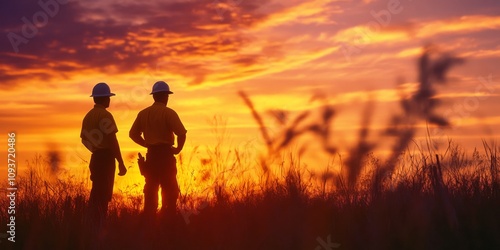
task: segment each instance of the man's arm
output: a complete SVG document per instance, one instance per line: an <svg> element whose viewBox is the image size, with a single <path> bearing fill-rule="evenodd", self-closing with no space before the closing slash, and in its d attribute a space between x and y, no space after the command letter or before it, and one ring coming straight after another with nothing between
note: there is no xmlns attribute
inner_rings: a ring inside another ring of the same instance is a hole
<svg viewBox="0 0 500 250"><path fill-rule="evenodd" d="M141 131L139 127L139 118L136 118L129 132L129 137L136 143L141 146L146 147L147 147L146 143L144 139L141 135Z"/></svg>
<svg viewBox="0 0 500 250"><path fill-rule="evenodd" d="M140 134L132 134L132 130L129 134L129 137L136 143L141 146L146 147L147 147L145 140L144 140Z"/></svg>
<svg viewBox="0 0 500 250"><path fill-rule="evenodd" d="M130 139L136 143L144 147L148 147L146 145L146 142L139 133L138 135L136 134L129 133Z"/></svg>
<svg viewBox="0 0 500 250"><path fill-rule="evenodd" d="M175 154L179 154L182 150L186 140L186 134L181 134L183 135L178 135L177 138L177 145L176 149L174 146L173 150L174 155Z"/></svg>
<svg viewBox="0 0 500 250"><path fill-rule="evenodd" d="M82 138L81 141L84 146L91 152L93 151L93 146L91 142L87 140Z"/></svg>
<svg viewBox="0 0 500 250"><path fill-rule="evenodd" d="M123 176L126 174L127 170L124 164L121 153L118 141L115 133L113 133L108 135L110 140L112 150L116 160L118 161L119 172L118 174L119 176Z"/></svg>

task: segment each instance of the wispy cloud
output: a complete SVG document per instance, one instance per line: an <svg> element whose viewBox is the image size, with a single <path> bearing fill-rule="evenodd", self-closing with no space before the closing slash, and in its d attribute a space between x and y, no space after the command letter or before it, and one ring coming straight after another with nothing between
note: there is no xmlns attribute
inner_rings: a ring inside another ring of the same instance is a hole
<svg viewBox="0 0 500 250"><path fill-rule="evenodd" d="M421 39L429 38L438 35L450 33L454 34L476 32L484 30L493 30L500 29L500 17L496 16L465 16L458 18L453 18L446 20L433 20L396 29L387 29L377 28L372 25L366 25L364 24L342 30L330 39L335 42L340 42L355 43L359 46L379 44L383 43L388 44L396 42L403 42L412 40L416 38Z"/></svg>

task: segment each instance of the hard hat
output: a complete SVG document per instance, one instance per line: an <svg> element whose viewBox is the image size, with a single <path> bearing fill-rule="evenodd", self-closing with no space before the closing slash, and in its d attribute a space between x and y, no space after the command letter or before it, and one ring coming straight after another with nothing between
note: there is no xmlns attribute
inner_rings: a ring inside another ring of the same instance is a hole
<svg viewBox="0 0 500 250"><path fill-rule="evenodd" d="M153 85L152 90L153 91L149 94L152 94L160 92L167 92L169 94L173 94L173 92L171 92L168 84L163 81L158 81Z"/></svg>
<svg viewBox="0 0 500 250"><path fill-rule="evenodd" d="M113 93L111 93L109 86L105 83L102 82L95 85L92 91L92 95L89 97L100 97L115 96L115 94Z"/></svg>

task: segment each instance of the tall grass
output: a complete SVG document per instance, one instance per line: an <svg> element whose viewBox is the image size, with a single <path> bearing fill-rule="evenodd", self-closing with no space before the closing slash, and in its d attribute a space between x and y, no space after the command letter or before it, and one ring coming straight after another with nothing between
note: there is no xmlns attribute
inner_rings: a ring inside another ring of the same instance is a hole
<svg viewBox="0 0 500 250"><path fill-rule="evenodd" d="M140 213L141 208L126 201L132 197L116 195L110 207L110 215L99 245L103 249L198 249L315 249L329 238L331 242L340 244L339 249L494 249L500 246L500 219L498 215L500 197L498 178L497 157L498 147L485 144L485 149L468 154L452 142L446 155L439 156L439 164L430 164L427 153L409 148L400 158L399 165L392 177L386 180L380 193L373 195L373 171L363 171L359 178L359 184L354 188L348 186L344 177L339 174L315 174L300 166L297 159L289 154L280 165L269 166L279 170L263 183L243 182L237 191L225 186L214 185L210 197L201 206L194 196L187 196L181 202L187 210L182 210L177 221L165 221L160 218L152 224L146 224ZM30 166L30 170L19 179L19 200L16 221L16 244L1 242L5 246L20 249L88 249L91 244L85 221L88 193L85 183L64 179L49 181ZM373 155L371 160L363 163L369 165L377 165L377 160ZM1 210L2 223L6 223L6 210ZM218 192L225 192L228 197L221 197ZM1 207L6 207L6 201L2 199ZM39 161L39 168L45 161Z"/></svg>

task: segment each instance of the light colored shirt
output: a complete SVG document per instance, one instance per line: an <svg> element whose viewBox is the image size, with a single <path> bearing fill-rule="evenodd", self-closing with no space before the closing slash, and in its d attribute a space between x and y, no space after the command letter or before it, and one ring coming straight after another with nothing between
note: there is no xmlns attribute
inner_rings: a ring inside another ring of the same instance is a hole
<svg viewBox="0 0 500 250"><path fill-rule="evenodd" d="M114 119L111 113L105 109L103 105L96 104L93 109L88 112L84 118L82 124L82 128L80 136L82 139L82 141L85 145L90 151L94 152L98 149L110 149L111 145L110 140L108 135L113 134L118 132L118 130Z"/></svg>
<svg viewBox="0 0 500 250"><path fill-rule="evenodd" d="M154 104L140 111L130 130L130 135L139 135L139 137L142 133L147 146L158 145L162 144L173 145L174 143L174 134L178 136L186 134L187 132L178 115L175 111L168 107L164 103L156 102Z"/></svg>

